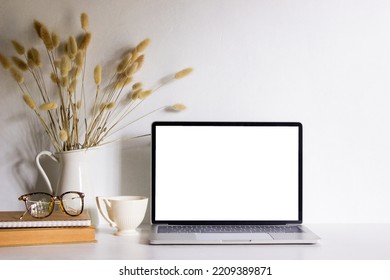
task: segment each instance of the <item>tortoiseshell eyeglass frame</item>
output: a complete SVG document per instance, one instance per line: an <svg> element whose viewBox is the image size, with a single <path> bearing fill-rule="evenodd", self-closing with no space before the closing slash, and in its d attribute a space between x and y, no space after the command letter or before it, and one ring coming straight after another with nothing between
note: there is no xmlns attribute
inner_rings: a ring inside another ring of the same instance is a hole
<svg viewBox="0 0 390 280"><path fill-rule="evenodd" d="M20 218L20 220L24 217L26 213L28 213L33 217L38 219L42 219L48 217L52 214L55 207L54 206L56 203L59 204L61 211L70 216L76 216L80 215L83 211L84 207L84 200L85 194L81 192L75 191L69 191L64 193L59 196L54 196L48 193L44 192L37 192L25 194L19 197L18 200L20 201L24 201L26 208L26 210ZM27 202L28 204L28 198L31 196L35 195L39 195L39 194L48 196L53 204L47 215L39 217L33 215L31 211L31 207L29 208ZM68 194L78 194L81 200L81 208L79 213L75 214L69 213L66 209L63 204L63 197Z"/></svg>

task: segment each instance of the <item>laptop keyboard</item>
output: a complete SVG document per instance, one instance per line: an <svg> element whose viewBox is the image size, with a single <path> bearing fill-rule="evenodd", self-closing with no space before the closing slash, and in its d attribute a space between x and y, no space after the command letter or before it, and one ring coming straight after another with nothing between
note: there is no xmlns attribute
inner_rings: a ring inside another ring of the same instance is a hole
<svg viewBox="0 0 390 280"><path fill-rule="evenodd" d="M303 232L299 226L261 225L172 225L168 226L158 226L158 233L296 233Z"/></svg>

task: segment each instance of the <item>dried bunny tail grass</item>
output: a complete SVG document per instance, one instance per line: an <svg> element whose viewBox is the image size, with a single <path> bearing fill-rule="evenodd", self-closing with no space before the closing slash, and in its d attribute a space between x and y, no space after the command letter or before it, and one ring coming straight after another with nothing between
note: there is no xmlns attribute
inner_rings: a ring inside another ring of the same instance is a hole
<svg viewBox="0 0 390 280"><path fill-rule="evenodd" d="M79 49L84 50L86 50L88 47L90 43L92 35L90 32L86 32L84 36L80 44L80 45Z"/></svg>
<svg viewBox="0 0 390 280"><path fill-rule="evenodd" d="M80 109L82 105L82 101L80 99L78 102L77 100L76 107L78 109Z"/></svg>
<svg viewBox="0 0 390 280"><path fill-rule="evenodd" d="M41 30L42 26L43 26L45 25L37 20L34 20L33 24L34 26L34 28L36 32L40 39L41 38L42 40L41 34Z"/></svg>
<svg viewBox="0 0 390 280"><path fill-rule="evenodd" d="M11 74L11 75L18 84L22 84L24 82L24 78L22 74L15 68L11 66L9 70Z"/></svg>
<svg viewBox="0 0 390 280"><path fill-rule="evenodd" d="M74 77L78 77L82 72L82 67L78 67L74 68L75 73L74 71Z"/></svg>
<svg viewBox="0 0 390 280"><path fill-rule="evenodd" d="M76 79L79 75L81 72L81 70L79 70L80 68L76 66L75 65L72 69L71 67L71 71L70 69L67 76L68 77L71 79Z"/></svg>
<svg viewBox="0 0 390 280"><path fill-rule="evenodd" d="M33 68L37 67L36 66L33 60L29 58L28 57L27 62L28 67Z"/></svg>
<svg viewBox="0 0 390 280"><path fill-rule="evenodd" d="M60 83L60 81L56 74L53 72L51 72L50 77L53 82L53 83L58 84Z"/></svg>
<svg viewBox="0 0 390 280"><path fill-rule="evenodd" d="M72 70L69 71L68 76L69 77L73 79L75 79L80 75L81 71L77 70L81 68L77 67L73 67Z"/></svg>
<svg viewBox="0 0 390 280"><path fill-rule="evenodd" d="M68 50L69 55L71 59L74 59L76 55L78 50L77 45L77 44L76 40L74 36L70 36L68 42L69 47Z"/></svg>
<svg viewBox="0 0 390 280"><path fill-rule="evenodd" d="M96 85L100 85L101 83L101 66L99 63L94 69L94 77L95 83Z"/></svg>
<svg viewBox="0 0 390 280"><path fill-rule="evenodd" d="M127 67L131 62L133 55L134 54L130 53L126 55L118 65L117 68L117 73L123 73L126 69Z"/></svg>
<svg viewBox="0 0 390 280"><path fill-rule="evenodd" d="M84 31L88 31L89 25L89 18L87 14L86 13L82 13L80 17L81 22L81 26Z"/></svg>
<svg viewBox="0 0 390 280"><path fill-rule="evenodd" d="M185 110L187 108L184 104L178 103L176 104L175 104L169 107L169 110L173 111L178 112Z"/></svg>
<svg viewBox="0 0 390 280"><path fill-rule="evenodd" d="M124 76L126 77L122 78L116 83L115 88L117 90L123 88L132 82L132 77L128 77Z"/></svg>
<svg viewBox="0 0 390 280"><path fill-rule="evenodd" d="M50 34L46 26L42 25L41 28L40 32L41 38L46 48L50 51L54 49L54 45Z"/></svg>
<svg viewBox="0 0 390 280"><path fill-rule="evenodd" d="M25 49L24 46L17 41L16 40L12 40L11 42L15 50L19 55L23 55L25 53Z"/></svg>
<svg viewBox="0 0 390 280"><path fill-rule="evenodd" d="M59 69L61 66L61 60L55 60L54 63L55 67Z"/></svg>
<svg viewBox="0 0 390 280"><path fill-rule="evenodd" d="M132 87L132 89L136 91L137 90L141 88L142 88L142 83L139 82L135 83Z"/></svg>
<svg viewBox="0 0 390 280"><path fill-rule="evenodd" d="M142 55L138 57L134 63L137 63L137 71L143 66L144 60L144 55Z"/></svg>
<svg viewBox="0 0 390 280"><path fill-rule="evenodd" d="M150 39L148 38L145 39L137 45L135 49L136 49L137 52L143 52L147 47L150 43Z"/></svg>
<svg viewBox="0 0 390 280"><path fill-rule="evenodd" d="M39 51L37 49L33 48L30 48L27 53L27 57L29 61L31 60L34 66L41 67L42 65L42 63Z"/></svg>
<svg viewBox="0 0 390 280"><path fill-rule="evenodd" d="M68 87L69 83L69 78L67 75L66 77L62 77L60 81L61 88L62 87Z"/></svg>
<svg viewBox="0 0 390 280"><path fill-rule="evenodd" d="M81 50L79 50L76 55L75 60L75 62L78 67L82 67L84 62L84 52Z"/></svg>
<svg viewBox="0 0 390 280"><path fill-rule="evenodd" d="M68 133L63 129L61 130L60 130L59 134L59 138L62 142L66 142L68 139Z"/></svg>
<svg viewBox="0 0 390 280"><path fill-rule="evenodd" d="M60 66L61 76L64 77L68 76L68 74L71 69L71 62L69 57L65 54L64 54L61 59Z"/></svg>
<svg viewBox="0 0 390 280"><path fill-rule="evenodd" d="M179 79L183 78L187 76L191 73L193 72L193 68L186 68L182 70L176 73L175 73L174 77L175 79Z"/></svg>
<svg viewBox="0 0 390 280"><path fill-rule="evenodd" d="M72 81L69 87L69 93L74 93L76 90L77 84L77 80L76 79L72 80Z"/></svg>
<svg viewBox="0 0 390 280"><path fill-rule="evenodd" d="M131 66L126 69L125 74L128 77L132 76L138 69L138 64L137 62L133 62L135 63L131 64Z"/></svg>
<svg viewBox="0 0 390 280"><path fill-rule="evenodd" d="M12 60L14 63L19 69L19 70L23 71L27 71L28 69L28 65L22 60L15 56L12 56Z"/></svg>
<svg viewBox="0 0 390 280"><path fill-rule="evenodd" d="M137 94L139 96L136 96L140 99L144 99L150 96L153 92L152 90L145 90L147 91L143 91Z"/></svg>
<svg viewBox="0 0 390 280"><path fill-rule="evenodd" d="M136 48L135 48L131 51L132 57L132 58L130 63L134 63L139 56L140 54L138 53Z"/></svg>
<svg viewBox="0 0 390 280"><path fill-rule="evenodd" d="M111 112L112 108L113 110L116 104L115 102L112 102L108 103L106 107L109 112L110 110Z"/></svg>
<svg viewBox="0 0 390 280"><path fill-rule="evenodd" d="M8 58L0 53L0 62L6 71L7 70L11 67L11 64Z"/></svg>
<svg viewBox="0 0 390 280"><path fill-rule="evenodd" d="M57 107L57 106L56 102L49 102L45 103L39 106L39 109L43 111L47 111L56 109Z"/></svg>
<svg viewBox="0 0 390 280"><path fill-rule="evenodd" d="M133 100L135 100L139 98L139 94L142 92L142 88L140 88L136 90L132 93L131 98Z"/></svg>
<svg viewBox="0 0 390 280"><path fill-rule="evenodd" d="M63 53L68 53L68 43L67 42L63 42L62 47L63 51L62 49Z"/></svg>
<svg viewBox="0 0 390 280"><path fill-rule="evenodd" d="M103 102L103 103L100 104L99 109L100 111L104 111L106 109L107 105L107 104Z"/></svg>
<svg viewBox="0 0 390 280"><path fill-rule="evenodd" d="M36 110L37 107L34 101L31 96L30 96L26 94L24 96L23 94L23 99L27 106L31 108L32 110Z"/></svg>
<svg viewBox="0 0 390 280"><path fill-rule="evenodd" d="M51 38L53 43L53 45L55 49L59 47L60 43L60 39L59 35L55 32L52 32Z"/></svg>

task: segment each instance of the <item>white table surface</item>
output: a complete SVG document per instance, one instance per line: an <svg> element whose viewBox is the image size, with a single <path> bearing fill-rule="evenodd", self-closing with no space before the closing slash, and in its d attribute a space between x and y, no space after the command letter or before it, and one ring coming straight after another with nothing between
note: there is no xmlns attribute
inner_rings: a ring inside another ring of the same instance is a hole
<svg viewBox="0 0 390 280"><path fill-rule="evenodd" d="M314 245L148 245L148 226L142 226L139 236L123 237L113 236L114 229L103 226L98 227L96 231L97 243L70 244L37 246L5 247L0 248L0 259L14 260L41 259L54 259L115 260L131 259L138 260L160 260L167 259L171 260L190 259L205 259L209 260L218 259L241 259L296 260L304 259L315 260L341 260L345 259L356 260L390 260L390 224L308 224L310 229L322 238L318 244Z"/></svg>

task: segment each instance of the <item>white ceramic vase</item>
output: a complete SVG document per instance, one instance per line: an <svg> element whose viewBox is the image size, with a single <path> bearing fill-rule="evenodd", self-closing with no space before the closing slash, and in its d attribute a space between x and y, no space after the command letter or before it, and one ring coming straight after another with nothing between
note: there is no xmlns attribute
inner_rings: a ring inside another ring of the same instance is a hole
<svg viewBox="0 0 390 280"><path fill-rule="evenodd" d="M84 204L84 209L89 212L93 224L96 225L100 222L95 200L96 195L102 192L115 193L119 180L112 179L115 175L112 168L117 168L117 157L115 161L115 155L111 154L112 150L99 147L96 148L84 149L62 152L52 153L48 151L43 151L38 154L36 158L36 164L50 191L54 195L60 195L68 191L79 191L85 193ZM59 169L56 186L53 186L48 177L40 162L42 156L48 156L58 165ZM107 164L112 167L110 169Z"/></svg>

